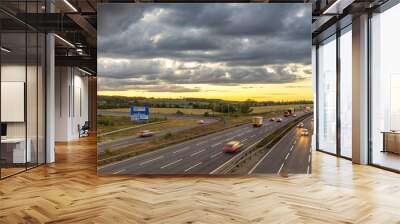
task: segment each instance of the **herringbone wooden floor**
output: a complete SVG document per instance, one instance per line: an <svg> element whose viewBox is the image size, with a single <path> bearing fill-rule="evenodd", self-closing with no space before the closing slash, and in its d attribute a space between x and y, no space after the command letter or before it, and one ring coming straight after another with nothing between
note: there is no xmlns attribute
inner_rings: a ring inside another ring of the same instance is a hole
<svg viewBox="0 0 400 224"><path fill-rule="evenodd" d="M354 165L347 161L317 152L313 153L313 172L312 176L302 175L295 175L288 178L273 176L234 178L165 178L97 177L95 165L96 153L95 140L91 138L75 143L57 145L57 163L40 167L22 174L0 181L0 223L163 223L313 223L400 223L400 175L371 167Z"/></svg>

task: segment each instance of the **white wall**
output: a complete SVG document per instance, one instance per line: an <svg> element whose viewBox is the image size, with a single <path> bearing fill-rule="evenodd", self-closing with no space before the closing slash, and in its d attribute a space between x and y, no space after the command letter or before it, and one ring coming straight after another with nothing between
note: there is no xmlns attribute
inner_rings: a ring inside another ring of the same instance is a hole
<svg viewBox="0 0 400 224"><path fill-rule="evenodd" d="M56 67L56 80L55 84L56 88L55 95L55 141L70 141L79 138L78 125L82 126L85 121L88 121L88 78L81 72L75 68L69 67Z"/></svg>

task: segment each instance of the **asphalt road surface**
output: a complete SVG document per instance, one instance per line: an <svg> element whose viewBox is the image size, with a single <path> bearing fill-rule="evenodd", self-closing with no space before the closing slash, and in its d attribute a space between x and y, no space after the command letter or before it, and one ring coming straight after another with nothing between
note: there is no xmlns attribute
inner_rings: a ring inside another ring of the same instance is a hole
<svg viewBox="0 0 400 224"><path fill-rule="evenodd" d="M251 170L248 174L253 174L274 173L282 175L289 174L309 174L311 171L311 139L313 127L313 123L312 118L307 118L304 122L304 128L306 128L310 131L308 136L301 136L301 128L295 127L289 132L268 152L265 155Z"/></svg>
<svg viewBox="0 0 400 224"><path fill-rule="evenodd" d="M242 150L253 145L275 131L289 122L298 117L290 117L286 118L282 117L282 123L265 120L264 125L258 128L254 128L251 124L247 124L187 141L161 149L134 157L121 161L103 166L98 168L98 173L128 174L132 175L151 174L209 174L230 159L236 154L224 153L222 149L225 142L233 140L239 140L243 145ZM302 116L302 112L296 114Z"/></svg>
<svg viewBox="0 0 400 224"><path fill-rule="evenodd" d="M217 120L210 119L206 119L208 120L203 119L205 123L203 124L198 124L173 128L166 129L161 131L155 132L153 136L147 137L143 137L133 136L121 138L104 142L98 144L97 149L99 153L103 153L107 148L111 151L115 150L134 144L152 140L156 139L161 137L167 133L177 133L197 127L215 122Z"/></svg>

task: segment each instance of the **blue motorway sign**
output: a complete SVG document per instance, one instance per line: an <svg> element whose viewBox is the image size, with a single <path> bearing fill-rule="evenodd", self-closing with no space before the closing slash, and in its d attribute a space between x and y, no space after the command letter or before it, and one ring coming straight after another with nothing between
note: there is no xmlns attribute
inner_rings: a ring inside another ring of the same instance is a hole
<svg viewBox="0 0 400 224"><path fill-rule="evenodd" d="M134 121L147 121L149 118L149 108L146 106L131 106L130 110L131 120Z"/></svg>

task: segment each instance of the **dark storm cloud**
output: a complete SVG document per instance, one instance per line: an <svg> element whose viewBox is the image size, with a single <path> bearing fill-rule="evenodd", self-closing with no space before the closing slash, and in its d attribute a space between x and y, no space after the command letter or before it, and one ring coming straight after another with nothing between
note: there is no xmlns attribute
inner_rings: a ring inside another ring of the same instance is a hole
<svg viewBox="0 0 400 224"><path fill-rule="evenodd" d="M308 5L298 4L99 4L98 28L99 32L98 44L99 52L99 76L114 78L134 78L145 83L190 84L202 83L215 84L268 83L279 83L292 82L302 79L294 66L284 69L290 64L310 65L311 51L311 33L310 29L311 11ZM177 62L172 66L165 66L163 59ZM185 68L184 63L196 63L195 67ZM109 59L123 59L124 63L118 62ZM274 67L269 71L265 66Z"/></svg>
<svg viewBox="0 0 400 224"><path fill-rule="evenodd" d="M187 88L182 86L167 84L163 84L157 81L150 81L150 82L134 80L126 80L110 78L99 78L99 90L102 91L113 91L111 90L125 91L134 89L135 91L152 92L178 92L182 93L189 92L199 92L201 88Z"/></svg>

